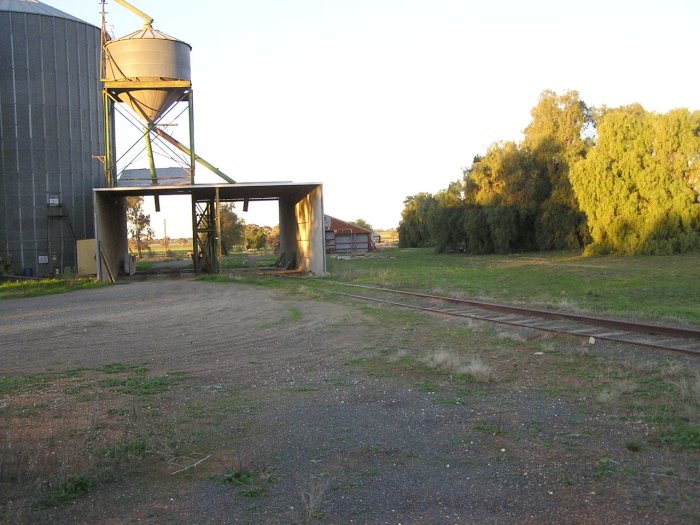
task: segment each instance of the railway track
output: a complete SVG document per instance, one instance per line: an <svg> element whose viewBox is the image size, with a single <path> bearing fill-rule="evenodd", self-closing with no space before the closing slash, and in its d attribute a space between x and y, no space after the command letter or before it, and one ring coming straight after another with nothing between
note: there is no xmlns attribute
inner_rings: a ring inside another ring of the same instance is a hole
<svg viewBox="0 0 700 525"><path fill-rule="evenodd" d="M549 332L639 346L700 357L700 330L696 329L619 320L490 303L414 292L334 281L325 280L320 282L337 288L319 287L323 292L340 296L429 312ZM353 293L338 291L340 287L357 289L359 293Z"/></svg>

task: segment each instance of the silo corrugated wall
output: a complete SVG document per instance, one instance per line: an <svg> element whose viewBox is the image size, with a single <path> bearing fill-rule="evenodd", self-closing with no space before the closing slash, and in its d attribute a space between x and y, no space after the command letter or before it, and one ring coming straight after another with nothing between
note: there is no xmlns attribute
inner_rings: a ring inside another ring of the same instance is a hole
<svg viewBox="0 0 700 525"><path fill-rule="evenodd" d="M13 11L11 7L0 13L0 258L12 257L12 272L45 276L77 265L75 240L94 237L94 224L92 188L103 185L103 170L99 161L92 158L104 151L102 135L103 121L100 76L100 29L68 16L47 15L42 12Z"/></svg>

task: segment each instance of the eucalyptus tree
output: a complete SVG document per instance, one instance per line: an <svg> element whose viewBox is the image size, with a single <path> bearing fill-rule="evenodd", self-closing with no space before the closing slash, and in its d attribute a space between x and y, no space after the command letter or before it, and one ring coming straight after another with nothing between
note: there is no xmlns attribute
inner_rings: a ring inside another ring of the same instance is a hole
<svg viewBox="0 0 700 525"><path fill-rule="evenodd" d="M225 203L220 206L219 212L220 214L220 223L222 247L222 251L227 255L237 245L243 244L245 233L245 229L246 225L244 220L235 213L235 208L233 203Z"/></svg>
<svg viewBox="0 0 700 525"><path fill-rule="evenodd" d="M513 142L492 144L485 156L476 158L471 167L464 172L465 182L465 207L463 227L465 231L467 251L475 253L483 253L496 252L501 253L534 248L534 227L536 215L543 190L541 179L533 175L529 159L520 146Z"/></svg>
<svg viewBox="0 0 700 525"><path fill-rule="evenodd" d="M639 104L606 111L598 127L598 140L586 158L575 165L571 174L573 188L583 211L587 214L593 243L586 249L588 253L614 252L624 254L665 254L686 252L700 247L700 204L698 200L698 181L700 174L700 113L681 109L662 115L646 112Z"/></svg>
<svg viewBox="0 0 700 525"><path fill-rule="evenodd" d="M143 249L148 247L148 242L154 238L154 233L151 227L151 220L150 215L146 214L144 210L144 197L140 196L132 196L126 198L127 208L127 213L126 213L129 237L135 242L137 250L138 257L141 258Z"/></svg>
<svg viewBox="0 0 700 525"><path fill-rule="evenodd" d="M449 184L447 188L436 193L434 197L435 205L432 209L428 218L429 234L437 252L465 250L466 240L464 230L464 217L465 205L463 192L464 186L463 181L455 181Z"/></svg>
<svg viewBox="0 0 700 525"><path fill-rule="evenodd" d="M404 201L404 207L398 229L399 235L399 247L416 247L431 246L434 244L430 234L429 223L429 218L433 212L437 202L431 193L420 193L415 195L407 197Z"/></svg>
<svg viewBox="0 0 700 525"><path fill-rule="evenodd" d="M534 197L538 204L536 227L536 239L539 250L581 248L588 233L585 214L581 211L572 189L569 177L570 167L583 158L590 147L595 126L592 110L579 97L578 92L572 90L560 95L548 90L542 93L538 103L531 111L532 120L524 132L524 139L521 145L529 160L529 176L538 189Z"/></svg>

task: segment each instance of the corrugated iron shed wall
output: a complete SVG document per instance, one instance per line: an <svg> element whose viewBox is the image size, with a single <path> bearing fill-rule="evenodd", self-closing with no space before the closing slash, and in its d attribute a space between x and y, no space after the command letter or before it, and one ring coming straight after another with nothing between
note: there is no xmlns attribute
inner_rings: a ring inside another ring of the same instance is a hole
<svg viewBox="0 0 700 525"><path fill-rule="evenodd" d="M366 253L373 248L371 231L355 224L344 221L325 214L324 218L326 253L339 254Z"/></svg>
<svg viewBox="0 0 700 525"><path fill-rule="evenodd" d="M367 253L371 250L370 234L360 233L325 231L326 247L328 253L340 254Z"/></svg>
<svg viewBox="0 0 700 525"><path fill-rule="evenodd" d="M0 0L0 256L11 255L15 273L30 267L35 275L45 275L57 268L76 265L75 240L94 236L92 189L100 184L102 171L100 163L91 157L103 153L100 71L100 29L44 4L17 0ZM48 195L58 196L61 206L48 207ZM48 256L49 264L39 263L39 256Z"/></svg>

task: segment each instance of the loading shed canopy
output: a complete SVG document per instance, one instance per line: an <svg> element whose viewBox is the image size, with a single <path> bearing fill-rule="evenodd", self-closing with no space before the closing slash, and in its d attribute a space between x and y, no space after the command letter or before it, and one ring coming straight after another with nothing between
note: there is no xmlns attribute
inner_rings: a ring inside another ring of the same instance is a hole
<svg viewBox="0 0 700 525"><path fill-rule="evenodd" d="M207 257L211 247L215 252L219 237L215 235L216 211L220 202L244 202L244 209L249 201L274 200L279 202L280 255L296 269L323 276L326 268L324 240L323 203L322 185L318 183L267 182L260 183L210 184L134 187L100 188L94 189L98 279L107 281L123 273L129 264L126 209L126 198L130 196L151 196L190 195L192 204L193 242L193 253ZM203 269L195 263L195 272ZM210 239L202 241L202 233Z"/></svg>

